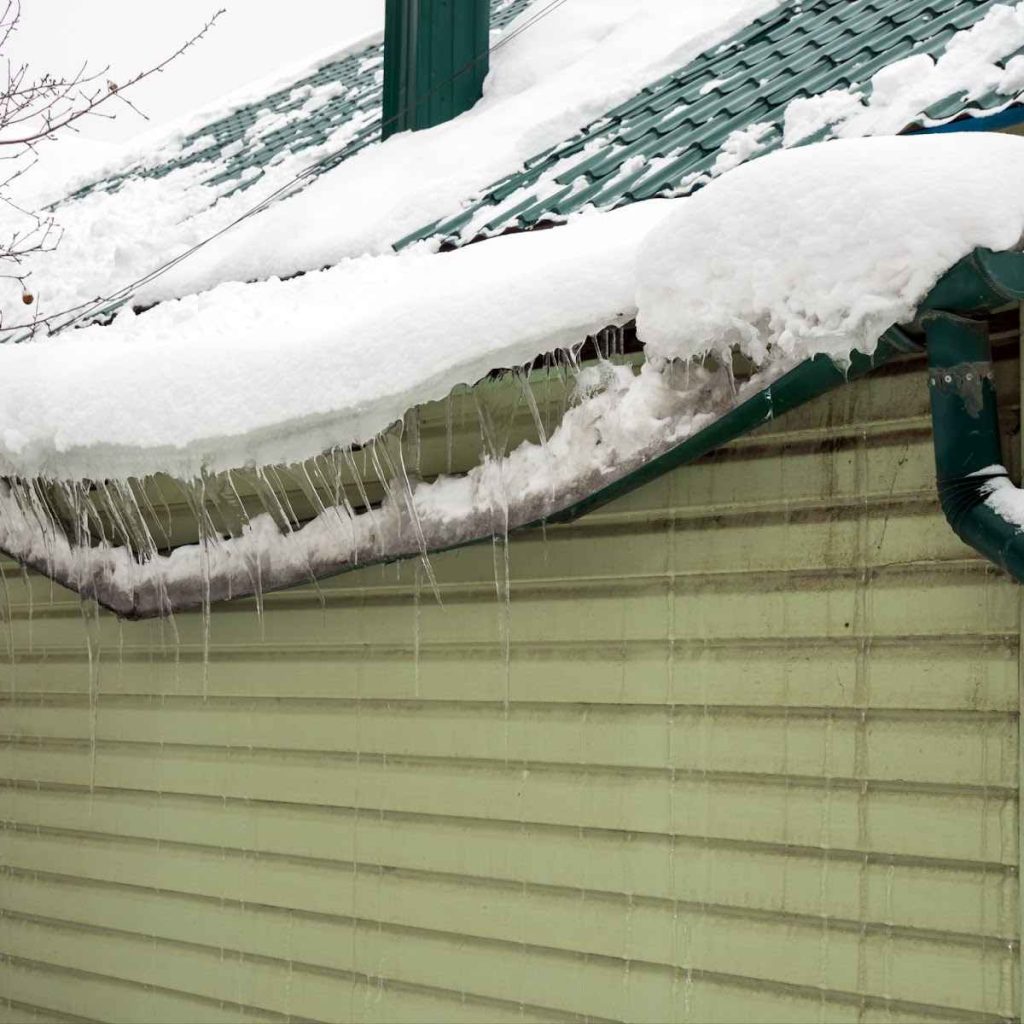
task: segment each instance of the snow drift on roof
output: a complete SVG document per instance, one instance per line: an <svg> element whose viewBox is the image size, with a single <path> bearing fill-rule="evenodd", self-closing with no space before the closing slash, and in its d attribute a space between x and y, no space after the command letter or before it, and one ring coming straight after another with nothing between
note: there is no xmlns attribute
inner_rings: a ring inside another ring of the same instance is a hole
<svg viewBox="0 0 1024 1024"><path fill-rule="evenodd" d="M368 440L416 403L442 397L457 383L472 383L494 368L521 365L541 353L578 344L591 332L633 316L635 282L630 269L641 238L666 211L661 202L582 220L560 231L517 235L449 254L432 254L422 247L399 255L361 257L322 271L283 281L222 285L210 292L164 303L145 313L122 312L111 324L62 333L43 341L0 347L0 474L80 477L143 475L162 470L183 477L244 464L297 461L325 448Z"/></svg>
<svg viewBox="0 0 1024 1024"><path fill-rule="evenodd" d="M769 347L797 355L822 352L842 362L854 348L870 354L879 335L891 324L906 322L940 274L973 248L1018 249L1024 229L1024 140L1007 135L972 134L888 137L834 141L772 154L734 170L686 200L642 246L637 325L650 353L665 358L685 358L738 345L759 363Z"/></svg>
<svg viewBox="0 0 1024 1024"><path fill-rule="evenodd" d="M929 126L944 121L942 117L929 117L926 112L942 101L957 100L956 112L972 109L972 102L992 92L1005 98L1005 106L1018 98L1024 86L1024 56L1013 57L1004 67L997 62L1024 47L1024 2L1013 6L995 3L978 23L951 36L938 60L923 52L889 64L874 74L868 88L833 89L818 96L796 98L788 104L784 117L784 145L789 146L827 129L835 136L844 138L897 133L916 122ZM998 105L983 112L989 115L1002 108Z"/></svg>
<svg viewBox="0 0 1024 1024"><path fill-rule="evenodd" d="M425 132L404 133L368 147L323 176L308 189L260 214L193 256L137 296L140 303L202 291L226 280L256 280L324 267L349 256L386 251L404 235L450 212L467 196L515 168L534 153L564 138L665 72L685 63L779 1L769 0L584 0L574 1L531 23L532 7L506 29L511 41L495 50L483 100L463 116ZM339 127L320 147L288 155L250 190L226 195L211 208L200 165L182 168L161 179L130 180L115 195L93 194L60 210L65 237L56 253L41 255L31 266L34 290L48 312L60 311L131 283L225 226L316 157L343 146L366 122L357 120ZM9 318L21 306L9 283L0 282L0 304Z"/></svg>
<svg viewBox="0 0 1024 1024"><path fill-rule="evenodd" d="M159 471L186 477L248 463L294 462L335 446L364 442L416 404L438 398L496 368L522 365L544 352L576 345L591 331L635 316L654 365L739 345L760 363L770 354L789 362L820 351L842 361L854 348L869 352L886 326L909 319L923 296L946 269L975 247L1014 248L1024 232L1024 139L974 134L832 142L772 155L735 170L689 199L660 200L582 218L567 227L496 239L449 254L432 254L422 247L397 256L365 257L289 281L223 285L212 291L39 343L0 347L0 474L68 479L138 476Z"/></svg>

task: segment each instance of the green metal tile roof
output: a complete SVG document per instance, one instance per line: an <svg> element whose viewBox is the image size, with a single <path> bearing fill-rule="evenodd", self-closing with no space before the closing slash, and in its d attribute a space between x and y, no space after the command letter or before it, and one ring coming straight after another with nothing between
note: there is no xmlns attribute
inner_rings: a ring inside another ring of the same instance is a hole
<svg viewBox="0 0 1024 1024"><path fill-rule="evenodd" d="M788 0L720 45L664 77L568 139L528 160L522 167L498 181L454 215L428 225L399 242L396 247L427 237L457 246L478 237L564 218L587 205L608 208L657 196L687 194L707 182L729 134L760 125L762 153L781 146L784 111L791 100L836 89L854 89L869 96L872 76L883 67L919 53L939 57L953 34L970 27L997 5L995 0ZM948 121L966 113L985 114L1007 107L1010 97L990 92L977 98L953 94L925 110L911 127ZM829 135L827 129L801 142L815 141Z"/></svg>
<svg viewBox="0 0 1024 1024"><path fill-rule="evenodd" d="M97 190L116 191L127 178L161 178L176 170L200 164L209 166L203 183L212 187L210 203L226 193L251 187L263 176L264 168L287 155L309 149L313 166L309 181L380 137L383 66L383 40L324 64L294 82L201 127L184 137L176 153L150 163L141 163L78 190L68 198L79 198ZM501 31L534 0L492 0L492 31ZM330 143L327 154L315 150Z"/></svg>

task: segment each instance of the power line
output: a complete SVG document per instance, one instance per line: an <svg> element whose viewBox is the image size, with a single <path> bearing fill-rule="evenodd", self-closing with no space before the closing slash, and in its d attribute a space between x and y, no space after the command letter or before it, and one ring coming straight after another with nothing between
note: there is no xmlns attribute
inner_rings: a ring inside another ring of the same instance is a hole
<svg viewBox="0 0 1024 1024"><path fill-rule="evenodd" d="M0 331L26 329L27 333L7 343L16 343L32 338L39 324L47 325L48 334L55 334L90 318L118 308L140 288L154 281L203 248L245 221L263 211L277 201L301 190L308 180L348 159L385 128L421 105L475 67L479 62L525 32L565 4L568 0L551 0L510 32L502 34L492 46L476 55L449 77L385 120L373 121L358 131L339 151L319 158L230 222L178 255L112 293L40 319L27 328L21 325ZM50 322L61 317L70 318L50 329Z"/></svg>

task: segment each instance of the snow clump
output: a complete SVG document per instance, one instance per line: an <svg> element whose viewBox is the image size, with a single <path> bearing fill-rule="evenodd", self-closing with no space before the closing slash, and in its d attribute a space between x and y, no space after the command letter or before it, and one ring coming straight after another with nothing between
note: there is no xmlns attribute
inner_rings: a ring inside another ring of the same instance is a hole
<svg viewBox="0 0 1024 1024"><path fill-rule="evenodd" d="M637 286L638 330L650 356L681 360L738 347L759 364L771 350L797 358L823 353L844 364L853 350L870 353L887 327L911 320L918 305L942 273L977 246L1000 250L1019 248L1024 230L1024 140L1008 135L966 134L839 140L774 153L737 168L685 200L642 242Z"/></svg>

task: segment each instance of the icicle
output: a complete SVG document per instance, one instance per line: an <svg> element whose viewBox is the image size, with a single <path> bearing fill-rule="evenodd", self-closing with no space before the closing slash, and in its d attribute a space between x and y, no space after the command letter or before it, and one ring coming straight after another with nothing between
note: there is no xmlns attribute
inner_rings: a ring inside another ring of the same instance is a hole
<svg viewBox="0 0 1024 1024"><path fill-rule="evenodd" d="M423 568L439 605L443 604L439 587L430 561L425 538L417 508L412 486L406 468L404 460L403 447L400 440L398 447L398 464L399 477L402 488L402 496L415 531Z"/></svg>
<svg viewBox="0 0 1024 1024"><path fill-rule="evenodd" d="M149 561L155 557L158 550L158 546L153 536L143 510L138 501L130 480L113 482L121 505L125 511L125 519L130 525L134 534L136 550L143 561Z"/></svg>
<svg viewBox="0 0 1024 1024"><path fill-rule="evenodd" d="M97 604L82 598L79 603L85 634L87 653L89 732L89 783L90 807L95 788L96 774L97 734L98 710L100 695L100 684L99 680L101 647L99 633L99 608ZM91 605L97 626L97 636L94 640L87 609Z"/></svg>
<svg viewBox="0 0 1024 1024"><path fill-rule="evenodd" d="M524 399L528 407L538 434L539 442L545 448L547 444L547 435L535 397L529 379L528 372L524 370L517 374L519 379Z"/></svg>
<svg viewBox="0 0 1024 1024"><path fill-rule="evenodd" d="M262 469L263 474L268 478L276 478L276 483L271 482L270 487L281 508L290 532L302 525L300 518L296 513L288 496L287 488L282 479L280 467L267 466Z"/></svg>
<svg viewBox="0 0 1024 1024"><path fill-rule="evenodd" d="M265 641L264 597L263 579L262 552L258 546L252 549L252 557L247 559L248 569L250 577L253 582L253 592L261 642ZM243 523L243 527L252 528L252 520L247 507L239 492L234 479L233 473L229 470L225 475L226 481L237 504Z"/></svg>
<svg viewBox="0 0 1024 1024"><path fill-rule="evenodd" d="M162 546L168 548L172 546L171 531L172 527L170 512L165 501L164 505L167 515L166 523L162 522L142 480L129 480L128 485L133 494L136 506L140 508L140 515L153 524L149 529L151 538L154 530L159 531L163 542L160 546L153 539L154 549L158 550ZM145 515L143 515L142 507L144 507Z"/></svg>
<svg viewBox="0 0 1024 1024"><path fill-rule="evenodd" d="M205 705L208 698L209 664L212 613L210 547L213 540L213 528L206 509L206 478L201 476L197 485L185 486L186 497L195 517L198 534L201 578L201 631L202 653L202 699Z"/></svg>
<svg viewBox="0 0 1024 1024"><path fill-rule="evenodd" d="M293 533L292 521L272 483L267 479L265 469L257 466L254 472L254 481L257 495L265 512L273 518L283 533Z"/></svg>
<svg viewBox="0 0 1024 1024"><path fill-rule="evenodd" d="M417 563L414 570L413 609L413 652L414 674L414 695L417 700L420 696L420 664L421 642L421 565Z"/></svg>
<svg viewBox="0 0 1024 1024"><path fill-rule="evenodd" d="M510 757L511 677L511 604L510 564L507 509L507 502L505 508L505 529L500 535L495 533L492 538L492 549L495 577L495 586L498 605L498 628L500 649L504 673L503 710L503 728L506 763ZM500 560L498 552L499 544L503 550Z"/></svg>
<svg viewBox="0 0 1024 1024"><path fill-rule="evenodd" d="M3 609L8 641L8 652L10 664L10 694L13 699L16 695L16 680L17 664L12 601L2 557L0 557L0 586L3 596Z"/></svg>
<svg viewBox="0 0 1024 1024"><path fill-rule="evenodd" d="M27 615L27 649L30 656L33 652L33 630L34 626L33 617L34 604L32 583L28 569L25 565L21 565L21 574L26 597Z"/></svg>
<svg viewBox="0 0 1024 1024"><path fill-rule="evenodd" d="M446 458L445 462L447 475L451 475L453 471L453 455L454 443L453 420L453 408L454 392L449 392L445 402L445 419L446 425L445 442Z"/></svg>

